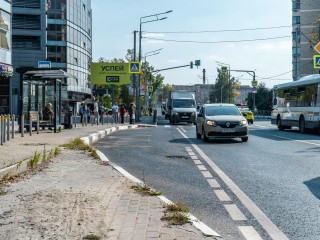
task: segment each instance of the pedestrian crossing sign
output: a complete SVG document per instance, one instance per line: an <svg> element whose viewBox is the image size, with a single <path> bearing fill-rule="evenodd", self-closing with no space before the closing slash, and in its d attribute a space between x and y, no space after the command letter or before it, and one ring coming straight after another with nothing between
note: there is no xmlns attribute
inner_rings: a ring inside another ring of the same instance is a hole
<svg viewBox="0 0 320 240"><path fill-rule="evenodd" d="M134 74L140 74L141 72L141 67L140 62L129 62L129 73Z"/></svg>
<svg viewBox="0 0 320 240"><path fill-rule="evenodd" d="M314 63L314 68L316 69L320 69L320 55L314 55L314 59L313 57Z"/></svg>

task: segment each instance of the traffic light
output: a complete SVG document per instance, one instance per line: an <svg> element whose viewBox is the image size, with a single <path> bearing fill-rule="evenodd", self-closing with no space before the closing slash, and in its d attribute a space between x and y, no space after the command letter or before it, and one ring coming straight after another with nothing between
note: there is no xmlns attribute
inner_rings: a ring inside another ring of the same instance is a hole
<svg viewBox="0 0 320 240"><path fill-rule="evenodd" d="M151 99L152 97L152 92L149 92L148 99Z"/></svg>

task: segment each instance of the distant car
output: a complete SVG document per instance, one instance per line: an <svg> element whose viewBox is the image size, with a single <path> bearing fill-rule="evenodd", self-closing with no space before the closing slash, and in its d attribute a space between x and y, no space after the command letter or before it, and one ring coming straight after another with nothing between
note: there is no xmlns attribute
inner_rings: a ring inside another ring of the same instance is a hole
<svg viewBox="0 0 320 240"><path fill-rule="evenodd" d="M248 108L239 108L239 109L243 116L247 119L248 123L249 123L253 124L254 120L254 115L250 109Z"/></svg>
<svg viewBox="0 0 320 240"><path fill-rule="evenodd" d="M196 138L204 140L202 141L207 142L211 139L225 139L240 138L244 142L248 142L248 136L249 130L247 121L238 108L238 107L233 104L226 104L223 103L219 104L204 104L201 108L196 121Z"/></svg>

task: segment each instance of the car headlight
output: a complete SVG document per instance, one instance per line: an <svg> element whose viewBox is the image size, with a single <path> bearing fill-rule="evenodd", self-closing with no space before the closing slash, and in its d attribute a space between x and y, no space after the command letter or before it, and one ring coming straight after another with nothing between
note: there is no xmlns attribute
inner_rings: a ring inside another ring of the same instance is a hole
<svg viewBox="0 0 320 240"><path fill-rule="evenodd" d="M240 120L239 124L242 125L248 125L248 124L247 120Z"/></svg>
<svg viewBox="0 0 320 240"><path fill-rule="evenodd" d="M178 115L178 112L174 111L173 110L173 115Z"/></svg>
<svg viewBox="0 0 320 240"><path fill-rule="evenodd" d="M212 126L216 126L216 122L212 120L208 120L207 119L206 124Z"/></svg>

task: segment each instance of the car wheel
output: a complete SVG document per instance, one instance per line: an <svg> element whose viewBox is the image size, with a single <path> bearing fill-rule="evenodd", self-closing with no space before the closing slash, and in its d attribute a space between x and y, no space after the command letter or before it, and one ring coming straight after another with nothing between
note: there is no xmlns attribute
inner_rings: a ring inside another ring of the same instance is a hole
<svg viewBox="0 0 320 240"><path fill-rule="evenodd" d="M201 139L201 135L202 134L198 133L198 128L196 126L196 135L197 139Z"/></svg>
<svg viewBox="0 0 320 240"><path fill-rule="evenodd" d="M203 127L202 130L202 138L203 142L209 142L209 138L207 136L206 138L205 132Z"/></svg>
<svg viewBox="0 0 320 240"><path fill-rule="evenodd" d="M253 124L253 120L249 121L252 123L250 124Z"/></svg>
<svg viewBox="0 0 320 240"><path fill-rule="evenodd" d="M242 142L247 142L248 141L248 137L245 137L241 138Z"/></svg>
<svg viewBox="0 0 320 240"><path fill-rule="evenodd" d="M278 129L282 131L282 130L286 129L282 126L281 121L281 119L278 115L277 121L277 125Z"/></svg>
<svg viewBox="0 0 320 240"><path fill-rule="evenodd" d="M304 117L300 117L299 122L299 129L301 134L306 133L305 124L305 122Z"/></svg>

